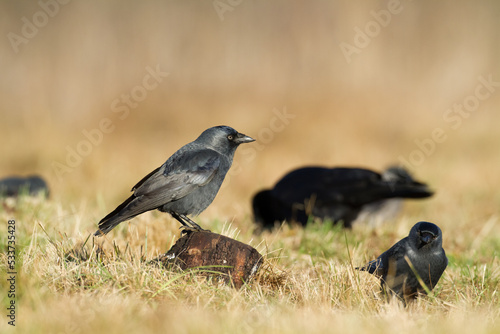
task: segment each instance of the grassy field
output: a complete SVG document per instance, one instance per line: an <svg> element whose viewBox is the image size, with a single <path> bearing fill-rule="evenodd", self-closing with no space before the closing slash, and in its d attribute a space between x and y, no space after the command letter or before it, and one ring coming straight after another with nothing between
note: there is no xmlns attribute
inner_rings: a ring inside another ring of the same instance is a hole
<svg viewBox="0 0 500 334"><path fill-rule="evenodd" d="M293 2L287 1L219 2L141 2L112 0L51 5L1 1L0 81L2 153L0 176L40 174L50 182L51 198L5 199L0 204L0 221L2 333L168 332L173 333L321 333L325 332L374 333L500 333L500 224L499 219L500 197L500 131L499 5L496 1L392 2ZM165 213L149 212L117 227L106 238L88 239L100 219L129 195L129 190L138 180L165 161L179 147L197 137L205 128L225 123L258 140L237 150L234 164L213 204L196 219L202 226L253 246L267 258L259 276L249 285L238 290L192 273L154 267L146 263L167 251L179 237L178 223ZM431 199L406 202L400 216L376 226L359 223L350 231L318 221L304 228L286 226L259 234L253 224L250 205L252 195L295 167L308 165L359 166L380 170L392 164L402 164L437 191ZM382 301L376 277L352 269L371 260L409 233L409 228L422 219L440 225L449 265L432 294L407 307ZM8 257L9 220L15 220L16 254L15 298L9 298ZM10 326L6 316L12 299L16 306L16 327Z"/></svg>

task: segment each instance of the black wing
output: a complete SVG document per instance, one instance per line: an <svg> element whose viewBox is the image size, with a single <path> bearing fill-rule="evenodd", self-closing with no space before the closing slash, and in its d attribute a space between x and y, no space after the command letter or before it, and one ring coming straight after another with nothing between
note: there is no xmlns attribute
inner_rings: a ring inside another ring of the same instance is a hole
<svg viewBox="0 0 500 334"><path fill-rule="evenodd" d="M368 272L377 276L382 277L386 275L390 272L394 274L396 273L397 267L396 267L399 262L406 254L408 238L405 237L379 256L378 258L368 263L362 267L355 268L364 271L368 271Z"/></svg>
<svg viewBox="0 0 500 334"><path fill-rule="evenodd" d="M150 198L150 203L158 203L156 207L181 198L187 195L196 189L210 182L215 175L219 168L221 163L221 158L220 154L212 150L205 150L186 152L169 163L166 163L158 169L155 173L151 173L148 178L140 181L133 189L135 197L145 196Z"/></svg>
<svg viewBox="0 0 500 334"><path fill-rule="evenodd" d="M358 197L363 195L364 191L373 185L381 181L381 176L377 173L369 170L358 168L335 168L331 169L318 167L306 167L291 172L278 182L273 190L273 194L285 203L303 203L304 199L310 198L314 195L317 201L324 203L337 202L341 202L346 203L359 201Z"/></svg>
<svg viewBox="0 0 500 334"><path fill-rule="evenodd" d="M140 181L133 188L134 194L99 222L99 229L95 235L106 234L117 225L122 222L132 218L141 213L155 209L163 205L181 198L187 195L198 188L210 182L218 170L221 163L221 156L215 151L206 149L202 150L188 151L178 155L174 159L170 159L164 164L150 173Z"/></svg>

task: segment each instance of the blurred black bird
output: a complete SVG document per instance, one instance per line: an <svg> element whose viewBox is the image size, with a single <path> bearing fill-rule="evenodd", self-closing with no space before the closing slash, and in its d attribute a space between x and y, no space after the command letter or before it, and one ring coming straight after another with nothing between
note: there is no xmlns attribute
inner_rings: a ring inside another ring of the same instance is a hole
<svg viewBox="0 0 500 334"><path fill-rule="evenodd" d="M185 145L176 152L162 165L147 175L132 188L133 194L113 211L101 220L98 225L99 230L94 234L98 236L107 233L117 225L142 213L155 209L169 213L187 229L194 230L204 230L186 215L197 215L206 209L214 199L232 163L235 151L240 144L255 141L250 137L242 134L227 126L216 126L206 130L194 141Z"/></svg>
<svg viewBox="0 0 500 334"><path fill-rule="evenodd" d="M409 235L398 242L376 259L363 266L355 269L368 272L377 276L381 279L382 289L388 297L393 296L397 296L406 303L416 298L418 294L426 292L425 288L419 282L417 275L427 287L428 291L432 290L437 283L448 264L448 260L442 245L442 233L440 228L433 223L421 221L414 225L410 231Z"/></svg>
<svg viewBox="0 0 500 334"><path fill-rule="evenodd" d="M406 170L400 167L391 167L381 174L366 169L356 168L339 168L305 167L293 171L284 176L272 189L259 191L254 197L252 203L255 222L263 227L270 228L274 226L275 222L292 221L306 225L310 215L324 219L329 219L335 222L342 222L345 227L351 227L352 223L362 211L374 213L387 206L383 201L393 198L423 198L431 196L433 193L426 184L414 180Z"/></svg>
<svg viewBox="0 0 500 334"><path fill-rule="evenodd" d="M25 194L31 196L36 196L42 194L48 197L49 193L49 189L47 183L44 179L37 175L32 175L27 177L7 177L0 180L0 196L4 196L8 197L13 196L17 196L21 194Z"/></svg>

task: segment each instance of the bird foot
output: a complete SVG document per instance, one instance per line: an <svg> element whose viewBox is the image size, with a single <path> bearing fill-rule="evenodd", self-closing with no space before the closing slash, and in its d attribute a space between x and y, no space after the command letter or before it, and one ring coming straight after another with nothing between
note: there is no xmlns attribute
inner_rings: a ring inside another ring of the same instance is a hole
<svg viewBox="0 0 500 334"><path fill-rule="evenodd" d="M211 231L209 230L204 229L198 226L197 227L185 226L184 225L180 227L181 231L182 234L184 235L189 233L200 232L206 232L211 233Z"/></svg>
<svg viewBox="0 0 500 334"><path fill-rule="evenodd" d="M186 234L190 232L211 232L210 230L206 230L202 228L196 223L185 215L183 214L179 214L175 212L171 212L171 215L182 224L181 229L183 229L182 234Z"/></svg>

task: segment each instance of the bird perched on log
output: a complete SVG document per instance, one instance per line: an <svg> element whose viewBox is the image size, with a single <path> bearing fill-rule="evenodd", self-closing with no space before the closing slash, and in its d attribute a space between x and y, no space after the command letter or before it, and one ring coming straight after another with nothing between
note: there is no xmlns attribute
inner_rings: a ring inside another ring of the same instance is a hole
<svg viewBox="0 0 500 334"><path fill-rule="evenodd" d="M414 180L406 170L400 167L391 167L382 174L366 169L358 168L339 168L305 167L294 170L286 175L271 189L259 191L254 197L252 203L255 222L266 228L272 228L276 222L280 223L285 220L289 222L293 221L305 225L311 216L343 223L344 227L351 227L352 223L363 210L370 212L379 212L384 205L382 201L394 198L423 198L431 196L433 193L426 184Z"/></svg>
<svg viewBox="0 0 500 334"><path fill-rule="evenodd" d="M120 223L147 211L157 209L163 212L168 212L188 230L204 230L186 215L198 215L210 205L215 197L232 163L235 151L240 144L251 142L255 140L227 126L216 126L206 130L194 141L185 145L177 151L162 165L147 175L132 188L133 194L113 211L101 220L98 225L99 230L95 232L96 237L107 233Z"/></svg>
<svg viewBox="0 0 500 334"><path fill-rule="evenodd" d="M423 293L432 290L439 280L448 264L448 260L442 245L442 233L440 228L433 223L422 221L414 225L410 231L408 236L399 241L388 250L381 254L377 259L370 262L364 266L355 269L368 272L375 275L381 279L382 290L388 297L392 296L396 296L406 303L416 298L419 293Z"/></svg>

